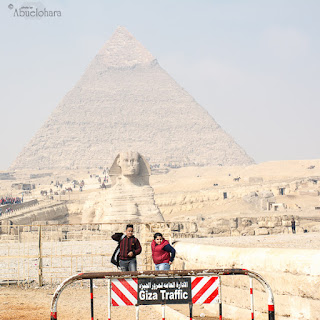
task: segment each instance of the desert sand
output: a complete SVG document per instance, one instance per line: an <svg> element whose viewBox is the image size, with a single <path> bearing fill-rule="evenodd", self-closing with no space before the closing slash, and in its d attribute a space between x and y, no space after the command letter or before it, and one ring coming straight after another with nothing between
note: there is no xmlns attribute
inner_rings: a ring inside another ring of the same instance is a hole
<svg viewBox="0 0 320 320"><path fill-rule="evenodd" d="M290 226L284 227L287 233L270 234L266 235L226 236L211 234L209 238L181 239L185 243L190 242L194 244L210 244L215 246L243 248L263 248L320 249L320 211L316 209L320 204L320 160L303 160L299 161L276 161L247 166L235 166L187 167L171 169L166 174L160 169L153 170L149 181L155 192L155 201L167 221L194 221L206 224L210 222L237 218L244 219L279 217L296 217L299 222L299 233L292 235ZM98 177L103 178L102 169L89 169L91 170L35 171L25 171L11 172L15 180L0 180L0 196L20 196L23 192L25 200L37 199L40 204L62 202L67 205L69 213L68 218L70 223L80 223L83 206L87 198L95 194L102 199L108 192L108 188L104 190L99 189ZM40 319L48 317L51 298L54 288L44 288L24 290L16 287L1 287L0 299L11 308L0 312L0 319L9 319ZM60 319L83 319L79 315L89 315L89 289L85 286L79 289L71 288L63 293L68 299L59 301ZM272 191L274 202L285 204L278 210L265 210L243 199L253 192L259 195ZM96 317L102 319L105 315L105 302L106 294L103 287L98 287L95 292L97 296ZM20 182L35 184L35 188L30 193L12 188L12 184ZM134 318L134 312L129 309L113 310L116 317L120 314L129 319ZM141 319L158 319L158 314L154 316L147 310L141 307ZM84 180L85 184L82 192L70 182ZM52 200L49 195L41 195L41 191L53 189ZM62 194L63 189L73 187L72 193ZM36 178L30 178L30 174L45 174ZM63 188L55 186L56 180L63 184ZM228 198L223 200L222 193L228 192ZM279 194L280 188L285 188L285 194ZM75 293L79 294L77 299Z"/></svg>
<svg viewBox="0 0 320 320"><path fill-rule="evenodd" d="M26 290L18 287L13 286L11 287L1 287L0 294L1 307L0 312L0 320L37 320L50 318L50 307L51 301L55 288L46 287L29 289ZM62 294L58 304L58 319L65 320L82 320L90 317L90 303L89 288L85 282L82 286L78 286L66 289ZM94 289L94 319L99 320L107 319L107 296L106 287L99 283L99 287ZM111 313L111 319L117 319L136 320L135 307L113 307ZM139 319L144 320L157 320L162 316L157 310L151 306L140 306L139 311ZM211 316L210 312L199 306L194 306L194 319L198 319L217 320L217 317ZM180 305L172 305L173 308L186 316L188 315L188 306ZM205 314L205 318L200 317L201 313Z"/></svg>

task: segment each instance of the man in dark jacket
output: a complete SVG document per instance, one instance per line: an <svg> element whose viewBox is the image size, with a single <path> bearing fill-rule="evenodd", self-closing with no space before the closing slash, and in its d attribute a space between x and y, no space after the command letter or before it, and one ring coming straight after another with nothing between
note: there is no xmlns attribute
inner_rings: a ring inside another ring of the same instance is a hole
<svg viewBox="0 0 320 320"><path fill-rule="evenodd" d="M137 265L136 256L140 254L142 250L139 240L133 236L133 225L129 223L126 227L125 235L123 238L123 233L116 233L112 235L112 239L120 243L119 264L121 271L137 271Z"/></svg>

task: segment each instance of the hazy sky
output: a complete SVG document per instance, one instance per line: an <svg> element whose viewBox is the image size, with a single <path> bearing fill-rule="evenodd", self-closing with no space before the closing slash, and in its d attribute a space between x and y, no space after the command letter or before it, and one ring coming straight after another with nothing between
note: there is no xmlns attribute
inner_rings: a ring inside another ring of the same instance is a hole
<svg viewBox="0 0 320 320"><path fill-rule="evenodd" d="M158 60L161 66L205 108L222 127L258 162L274 160L320 158L319 128L320 124L320 59L320 1L269 0L237 1L172 0L118 1L33 1L38 7L42 5L48 10L61 10L62 17L29 19L13 16L14 10L25 1L1 1L0 14L1 45L0 49L1 91L0 100L1 126L0 170L5 170L41 126L63 97L76 83L90 62L119 25L125 26Z"/></svg>

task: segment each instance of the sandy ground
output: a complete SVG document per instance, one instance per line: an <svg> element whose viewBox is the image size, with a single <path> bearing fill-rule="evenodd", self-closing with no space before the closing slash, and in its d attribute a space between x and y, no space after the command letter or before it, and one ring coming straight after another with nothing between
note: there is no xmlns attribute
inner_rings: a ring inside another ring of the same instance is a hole
<svg viewBox="0 0 320 320"><path fill-rule="evenodd" d="M261 236L250 236L228 237L199 238L185 239L180 241L186 242L190 242L198 244L209 244L218 246L229 247L238 247L247 248L252 247L259 248L257 247L266 248L281 248L304 249L314 249L319 250L320 246L320 233L304 233L300 234L280 234Z"/></svg>
<svg viewBox="0 0 320 320"><path fill-rule="evenodd" d="M156 193L160 193L186 191L194 191L202 189L211 188L215 182L220 186L232 186L249 185L249 177L263 177L264 182L283 182L310 176L320 176L320 159L304 160L273 161L247 166L219 166L197 167L185 167L177 169L170 169L169 174L152 174L150 177L150 184L154 188ZM51 176L35 179L30 179L30 174L49 172L48 170L37 171L23 170L14 173L16 180L4 180L0 181L0 195L12 194L12 196L19 196L22 190L11 190L11 184L21 182L36 184L36 188L33 192L34 195L39 195L41 190L48 190L51 188L55 191L61 191L50 183L58 181L63 183L63 188L72 186L72 184L66 182L67 177L71 182L74 178L79 181L84 180L85 182L84 193L89 192L99 187L98 179L95 175L99 176L103 178L102 171L97 169L91 169L89 170L63 171L51 172ZM241 178L239 182L232 180L237 177ZM307 169L311 166L315 167L312 169ZM25 200L29 196L25 194ZM95 176L90 178L90 174Z"/></svg>
<svg viewBox="0 0 320 320"><path fill-rule="evenodd" d="M286 161L268 162L246 167L189 167L172 170L167 175L154 175L150 177L150 182L156 194L175 192L179 193L205 190L214 188L213 184L217 184L221 187L231 188L245 186L249 186L249 177L263 177L264 183L289 182L297 178L315 177L320 175L320 160L304 160L302 161ZM25 289L14 286L8 287L0 286L0 320L33 319L49 319L51 301L55 288L51 287ZM285 234L262 236L224 237L218 237L202 239L183 239L187 241L220 246L245 247L320 249L320 233L305 233L303 234ZM84 179L86 184L82 194L77 189L73 193L73 198L81 204L91 192L96 192L98 187L97 178L89 178L89 171L78 172L65 172L54 172L51 176L38 179L30 179L30 172L16 173L16 181L0 181L0 196L20 196L21 190L11 190L11 184L19 182L36 183L36 188L30 198L37 197L44 199L39 196L41 189L49 190L52 181L64 181L64 188L70 186L66 182L66 178L80 180ZM59 320L66 319L85 319L90 317L90 306L89 289L87 283L83 283L83 285L66 289L61 296L58 306ZM187 213L193 215L214 213L216 217L233 217L240 216L249 211L248 205L240 201L231 200L205 208ZM298 203L303 209L298 215L306 217L318 215L320 212L310 211L312 207L320 205L319 197L298 196L292 197L277 197L277 201L292 204ZM106 286L97 284L98 288L94 289L95 303L95 319L106 319L107 309L106 303L107 299ZM112 319L135 319L135 312L134 307L119 308L112 308ZM143 305L140 309L140 319L160 319L160 315L149 307ZM188 306L178 306L177 308L188 316ZM202 310L195 308L195 320ZM99 170L90 170L90 174L95 173L103 176ZM239 182L233 181L237 177L242 177ZM204 319L216 319L207 315ZM280 216L287 212L279 212ZM307 169L311 166L316 166L312 169ZM73 222L78 222L79 216ZM28 200L28 194L24 198Z"/></svg>
<svg viewBox="0 0 320 320"><path fill-rule="evenodd" d="M166 174L151 174L150 183L154 189L156 202L163 196L175 194L177 200L181 194L194 193L196 197L209 190L216 192L228 191L233 192L252 185L249 178L263 178L263 183L255 184L258 190L268 190L271 184L285 184L298 179L304 179L320 177L320 159L310 160L275 161L257 164L245 167L241 166L226 167L222 166L196 167L185 167L177 169L172 169ZM71 182L74 178L79 181L84 180L86 184L82 193L77 186L72 193L54 196L54 201L67 200L74 201L69 204L69 214L70 223L80 223L82 206L91 193L99 191L98 175L103 179L102 170L92 169L86 170L52 172L50 176L30 180L30 173L42 173L48 171L19 171L14 173L16 180L12 181L0 181L0 196L21 196L21 190L11 189L12 183L22 182L35 184L36 188L31 195L25 194L25 198L36 198L42 201L47 198L39 194L41 190L51 190L61 192L61 190L72 186ZM216 201L208 203L204 203L199 207L190 208L171 212L169 208L163 212L165 219L185 219L185 217L199 215L208 216L213 215L217 218L225 217L263 215L250 204L241 200L241 198L235 198L224 201ZM301 216L313 216L320 213L313 209L320 204L320 197L302 196L298 193L285 196L275 195L277 202L286 204L291 211L296 209L293 214ZM63 188L56 187L50 182L63 182ZM319 184L306 188L319 189ZM242 178L238 182L233 179L238 177ZM281 214L286 214L285 210ZM268 212L268 215L274 213Z"/></svg>
<svg viewBox="0 0 320 320"><path fill-rule="evenodd" d="M290 161L271 161L244 167L242 166L234 166L230 167L226 166L196 167L187 167L171 170L167 175L152 175L150 178L150 183L154 188L156 193L160 193L184 191L193 191L201 189L212 188L214 182L220 186L234 186L249 185L249 177L263 177L264 182L283 182L310 176L320 176L320 160L292 160ZM239 182L232 181L237 177L241 178ZM316 166L312 169L307 168L311 166Z"/></svg>
<svg viewBox="0 0 320 320"><path fill-rule="evenodd" d="M52 298L55 288L45 287L34 289L25 289L14 286L9 287L0 287L0 319L3 320L35 320L50 319L50 308ZM67 288L61 295L58 304L58 320L77 320L90 319L90 299L88 286L85 284L81 287L79 286L71 288ZM99 287L94 289L94 319L97 320L107 319L107 294L105 286ZM111 319L116 319L135 320L135 307L112 307ZM152 307L146 306L140 306L139 313L139 318L143 320L158 320L162 317ZM208 314L208 312L201 307L195 305L194 310L194 319L199 319L216 320L217 318ZM179 306L172 306L178 311L188 316L188 306L183 305ZM205 313L206 316L200 318L200 313Z"/></svg>

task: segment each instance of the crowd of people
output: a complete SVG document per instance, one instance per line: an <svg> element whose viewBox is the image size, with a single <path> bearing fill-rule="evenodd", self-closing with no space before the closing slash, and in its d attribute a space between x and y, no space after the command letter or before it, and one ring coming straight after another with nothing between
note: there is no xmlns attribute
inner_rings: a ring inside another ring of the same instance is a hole
<svg viewBox="0 0 320 320"><path fill-rule="evenodd" d="M0 205L13 204L19 204L23 202L23 198L17 197L7 197L3 198L3 196L0 200Z"/></svg>
<svg viewBox="0 0 320 320"><path fill-rule="evenodd" d="M0 209L0 216L4 213L8 213L13 212L12 208L8 207L10 208L6 208L4 212L3 211L1 207Z"/></svg>
<svg viewBox="0 0 320 320"><path fill-rule="evenodd" d="M23 198L17 197L1 197L0 200L0 206L7 205L19 204L23 202ZM9 213L13 211L11 207L7 207L4 211L4 209L0 207L0 216L4 213Z"/></svg>

